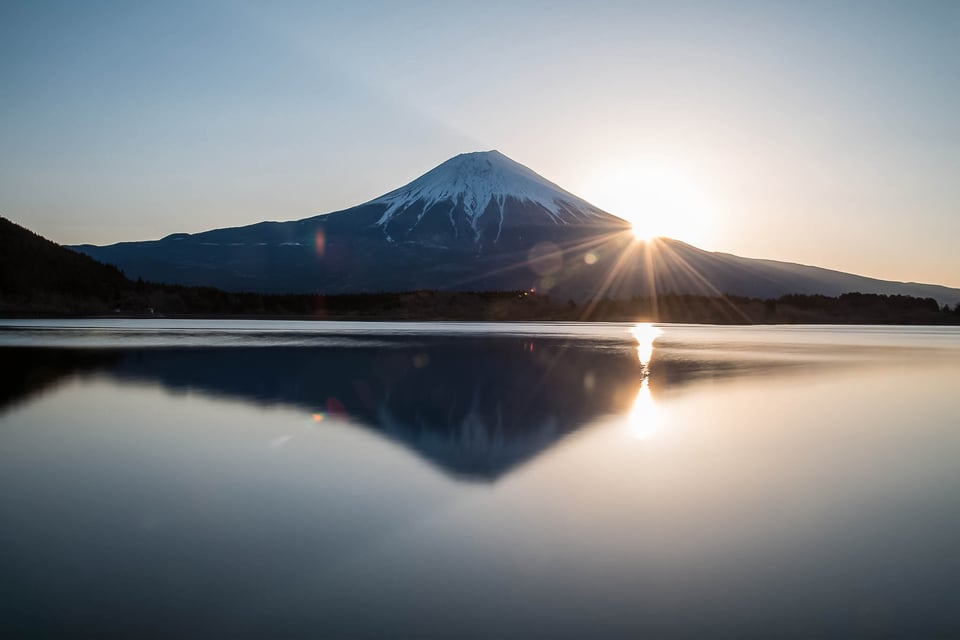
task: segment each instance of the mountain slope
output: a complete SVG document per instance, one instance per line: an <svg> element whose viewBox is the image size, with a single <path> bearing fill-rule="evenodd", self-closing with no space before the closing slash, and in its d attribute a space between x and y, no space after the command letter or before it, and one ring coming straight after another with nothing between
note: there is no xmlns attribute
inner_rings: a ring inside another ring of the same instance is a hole
<svg viewBox="0 0 960 640"><path fill-rule="evenodd" d="M722 293L767 298L793 293L837 294L853 291L932 297L951 306L960 300L960 290L932 285L890 282L814 267L707 252L675 240L662 239L646 244L635 241L628 223L593 206L496 151L458 155L402 187L353 208L296 221L263 223L194 234L175 234L158 241L120 243L103 247L84 245L73 248L99 260L119 266L129 275L155 281L272 293L354 293L426 289L449 290L512 290L533 288L557 297L584 300L599 297L625 297L667 292L713 295Z"/></svg>
<svg viewBox="0 0 960 640"><path fill-rule="evenodd" d="M695 272L709 276L710 286L720 292L764 298L773 298L788 294L816 294L834 296L849 292L874 293L892 295L906 295L923 298L933 298L942 304L956 304L960 299L960 289L921 283L887 281L814 266L763 259L746 258L720 252L708 252L675 240L661 239L658 243L669 248L659 250L668 254L663 262L671 262L671 257L678 258ZM662 269L670 269L665 264Z"/></svg>
<svg viewBox="0 0 960 640"><path fill-rule="evenodd" d="M36 311L58 312L101 311L111 306L117 295L130 283L116 267L100 263L85 255L81 255L42 237L0 216L0 312L17 311L27 308Z"/></svg>

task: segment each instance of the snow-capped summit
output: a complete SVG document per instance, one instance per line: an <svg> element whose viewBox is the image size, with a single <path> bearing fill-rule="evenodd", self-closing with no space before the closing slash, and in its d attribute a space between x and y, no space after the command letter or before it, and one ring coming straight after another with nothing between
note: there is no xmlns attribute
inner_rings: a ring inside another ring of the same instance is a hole
<svg viewBox="0 0 960 640"><path fill-rule="evenodd" d="M516 162L496 150L482 152L464 153L449 159L408 184L366 203L370 205L388 205L376 223L389 237L397 235L397 230L409 233L427 217L443 217L456 234L460 226L458 218L464 218L475 242L498 242L509 217L511 206L524 208L525 216L540 214L544 221L560 225L603 221L609 223L611 216L546 179L527 167ZM484 238L484 229L494 232ZM491 229L491 222L495 222L495 229Z"/></svg>

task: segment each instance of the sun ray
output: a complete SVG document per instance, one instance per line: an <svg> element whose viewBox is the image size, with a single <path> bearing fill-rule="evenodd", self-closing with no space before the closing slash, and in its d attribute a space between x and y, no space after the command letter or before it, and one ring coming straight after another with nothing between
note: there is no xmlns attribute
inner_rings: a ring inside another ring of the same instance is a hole
<svg viewBox="0 0 960 640"><path fill-rule="evenodd" d="M644 253L645 267L645 275L647 279L648 289L648 296L651 301L652 311L652 315L654 319L659 318L659 305L658 292L656 282L654 260L654 255L658 249L658 241L655 239L648 242Z"/></svg>
<svg viewBox="0 0 960 640"><path fill-rule="evenodd" d="M733 316L742 321L750 322L749 317L731 302L726 299L725 295L721 292L682 256L677 253L672 247L664 247L670 253L676 264L698 283L703 286L710 298L716 301L717 309L723 313L727 314L731 311Z"/></svg>
<svg viewBox="0 0 960 640"><path fill-rule="evenodd" d="M635 241L628 244L621 253L609 271L598 289L581 315L581 319L587 319L596 308L606 291L611 287L615 280L620 274L624 266L637 250L640 244L639 242Z"/></svg>

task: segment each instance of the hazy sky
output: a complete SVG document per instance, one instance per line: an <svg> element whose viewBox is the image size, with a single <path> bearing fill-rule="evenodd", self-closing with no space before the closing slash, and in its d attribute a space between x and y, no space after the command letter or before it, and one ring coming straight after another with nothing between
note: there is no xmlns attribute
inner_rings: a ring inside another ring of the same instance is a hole
<svg viewBox="0 0 960 640"><path fill-rule="evenodd" d="M646 2L294 2L214 0L136 2L1 0L0 13L0 213L60 243L111 243L262 221L295 219L356 205L399 186L456 153L495 148L618 216L649 216L660 231L709 249L824 266L882 278L960 284L960 1Z"/></svg>

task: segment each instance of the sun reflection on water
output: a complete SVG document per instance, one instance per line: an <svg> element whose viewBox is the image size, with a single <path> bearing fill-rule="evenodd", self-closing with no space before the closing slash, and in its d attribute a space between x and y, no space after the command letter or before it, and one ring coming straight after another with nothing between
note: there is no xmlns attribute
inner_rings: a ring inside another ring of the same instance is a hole
<svg viewBox="0 0 960 640"><path fill-rule="evenodd" d="M633 405L628 415L627 423L631 434L638 439L645 439L653 435L658 431L660 424L658 409L652 397L649 385L649 379L644 377Z"/></svg>
<svg viewBox="0 0 960 640"><path fill-rule="evenodd" d="M649 374L646 370L652 357L654 344L655 340L661 335L662 331L650 323L637 323L631 330L632 335L634 336L638 344L637 348L638 358L644 370L644 375Z"/></svg>
<svg viewBox="0 0 960 640"><path fill-rule="evenodd" d="M635 400L627 418L627 424L631 433L635 438L642 439L648 438L658 430L660 422L657 408L652 396L649 384L650 368L650 363L652 359L655 341L661 335L662 331L650 323L639 323L630 330L638 343L637 350L638 359L642 368L642 381Z"/></svg>

